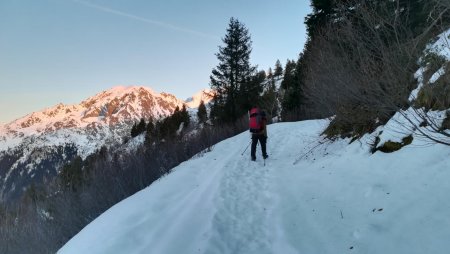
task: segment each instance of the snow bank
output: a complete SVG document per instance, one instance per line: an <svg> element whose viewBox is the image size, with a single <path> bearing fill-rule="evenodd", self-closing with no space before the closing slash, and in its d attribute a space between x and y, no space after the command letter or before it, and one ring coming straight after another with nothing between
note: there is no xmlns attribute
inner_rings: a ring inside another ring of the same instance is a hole
<svg viewBox="0 0 450 254"><path fill-rule="evenodd" d="M428 50L446 58L449 62L450 60L450 29L448 29L448 30L444 32L437 36L437 41L427 46L427 50Z"/></svg>
<svg viewBox="0 0 450 254"><path fill-rule="evenodd" d="M319 135L329 122L322 120L269 125L268 158L265 167L258 150L258 160L251 163L248 149L245 155L240 155L249 142L249 133L244 133L217 144L212 151L196 157L176 167L172 173L108 210L86 227L60 250L59 254L80 253L242 253L248 254L257 253L396 253L447 253L450 246L450 206L448 202L450 171L450 148L440 145L425 146L417 140L393 154L371 153L369 143L373 136L368 135L348 145L349 140L341 140L331 143L323 140Z"/></svg>

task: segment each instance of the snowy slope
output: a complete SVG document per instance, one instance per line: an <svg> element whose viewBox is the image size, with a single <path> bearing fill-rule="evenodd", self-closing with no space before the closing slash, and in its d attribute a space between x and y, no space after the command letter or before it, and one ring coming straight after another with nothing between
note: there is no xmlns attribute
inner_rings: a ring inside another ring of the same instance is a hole
<svg viewBox="0 0 450 254"><path fill-rule="evenodd" d="M212 151L192 159L175 168L174 172L108 210L85 228L60 250L59 254L80 253L241 253L249 254L280 253L286 254L293 253L447 253L450 246L450 206L448 202L450 171L450 148L441 145L423 146L420 139L414 139L413 143L392 154L376 153L371 155L369 144L375 136L366 135L360 141L339 140L332 143L323 141L319 134L329 122L324 120L269 125L268 158L265 167L260 155L255 163L249 160L249 151L240 156L249 141L249 133L244 133L217 144Z"/></svg>
<svg viewBox="0 0 450 254"><path fill-rule="evenodd" d="M199 107L201 101L202 101L206 104L210 102L213 98L213 96L214 92L210 89L205 89L198 92L191 97L187 98L185 101L187 107L192 108L198 108L198 105Z"/></svg>

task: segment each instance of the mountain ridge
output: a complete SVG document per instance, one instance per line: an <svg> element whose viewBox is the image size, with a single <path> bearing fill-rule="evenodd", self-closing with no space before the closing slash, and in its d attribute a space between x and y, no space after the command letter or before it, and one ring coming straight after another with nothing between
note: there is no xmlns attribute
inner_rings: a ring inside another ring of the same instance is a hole
<svg viewBox="0 0 450 254"><path fill-rule="evenodd" d="M68 105L59 103L52 107L37 111L0 126L0 200L8 199L12 191L18 194L34 181L42 181L44 178L58 174L60 167L77 156L84 158L103 147L115 149L122 145L129 135L132 125L141 119L156 121L173 113L177 107L182 108L186 103L175 96L164 92L158 93L148 87L140 86L117 86L91 96L77 104Z"/></svg>

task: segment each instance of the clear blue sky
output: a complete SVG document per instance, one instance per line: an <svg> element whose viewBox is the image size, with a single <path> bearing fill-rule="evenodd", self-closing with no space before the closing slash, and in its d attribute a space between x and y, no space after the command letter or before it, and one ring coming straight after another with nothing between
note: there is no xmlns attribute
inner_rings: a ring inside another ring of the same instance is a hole
<svg viewBox="0 0 450 254"><path fill-rule="evenodd" d="M303 48L306 37L304 18L310 11L309 0L132 0L0 0L0 123L8 122L24 115L59 103L74 104L99 92L117 85L146 85L159 92L169 92L183 99L208 86L211 69L219 63L215 56L226 30L230 17L236 17L249 29L253 43L251 63L266 71L278 58L284 64L287 58L295 59Z"/></svg>

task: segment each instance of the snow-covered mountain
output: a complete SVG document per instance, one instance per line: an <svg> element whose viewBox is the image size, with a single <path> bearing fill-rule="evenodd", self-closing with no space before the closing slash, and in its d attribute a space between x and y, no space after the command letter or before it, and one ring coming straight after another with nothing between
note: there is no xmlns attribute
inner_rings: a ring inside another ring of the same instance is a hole
<svg viewBox="0 0 450 254"><path fill-rule="evenodd" d="M128 135L132 124L142 118L155 120L169 115L178 107L182 107L185 102L168 93L158 93L149 88L141 86L131 86L127 87L119 86L92 96L78 104L72 105L59 104L41 111L32 113L0 127L0 200L4 200L12 196L21 194L23 188L33 181L56 174L59 168L66 162L77 156L85 157L104 146L113 147L123 143L122 138Z"/></svg>
<svg viewBox="0 0 450 254"><path fill-rule="evenodd" d="M117 127L123 124L139 120L142 117L146 119L153 118L157 118L171 114L176 106L181 107L184 102L178 99L173 95L165 93L157 93L149 88L137 86L124 87L120 86L100 93L87 99L76 105L68 105L60 104L42 111L32 113L3 126L2 134L8 136L19 137L28 135L45 134L54 132L63 129L78 129L95 130L102 126Z"/></svg>
<svg viewBox="0 0 450 254"><path fill-rule="evenodd" d="M210 102L213 99L214 93L211 89L204 89L195 94L191 97L190 97L185 100L186 105L190 108L198 108L198 105L199 107L201 101L202 101L206 104Z"/></svg>
<svg viewBox="0 0 450 254"><path fill-rule="evenodd" d="M58 253L62 254L79 253L175 253L243 253L247 254L276 253L384 253L388 254L407 253L448 253L450 246L450 225L448 200L450 171L450 152L447 146L438 144L432 145L415 135L411 144L394 153L371 152L371 144L380 131L387 136L399 135L398 130L380 127L378 131L365 136L360 140L352 143L350 139L340 139L333 142L325 139L320 134L329 123L326 119L292 123L270 124L268 144L269 157L264 164L258 149L257 162L250 161L249 154L241 155L249 140L248 131L215 145L212 151L196 157L176 167L172 173L132 196L112 207L70 240Z"/></svg>

